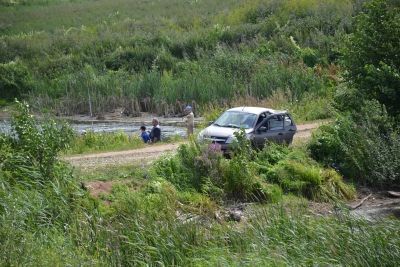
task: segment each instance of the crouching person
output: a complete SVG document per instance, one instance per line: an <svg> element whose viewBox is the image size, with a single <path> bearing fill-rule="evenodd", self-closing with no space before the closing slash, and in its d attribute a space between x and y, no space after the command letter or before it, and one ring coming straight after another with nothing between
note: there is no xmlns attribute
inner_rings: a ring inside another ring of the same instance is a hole
<svg viewBox="0 0 400 267"><path fill-rule="evenodd" d="M152 123L153 127L150 133L150 139L152 143L155 143L161 141L161 130L158 119L154 118L153 117Z"/></svg>
<svg viewBox="0 0 400 267"><path fill-rule="evenodd" d="M146 130L146 127L145 126L141 126L140 128L141 132L141 137L144 143L148 143L150 142L150 138L149 134Z"/></svg>

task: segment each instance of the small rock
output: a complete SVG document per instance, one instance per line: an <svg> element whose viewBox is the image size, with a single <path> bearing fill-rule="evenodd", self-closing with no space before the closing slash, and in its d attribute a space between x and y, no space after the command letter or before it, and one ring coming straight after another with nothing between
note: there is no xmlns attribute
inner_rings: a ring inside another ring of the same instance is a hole
<svg viewBox="0 0 400 267"><path fill-rule="evenodd" d="M223 222L223 217L221 215L220 211L216 211L214 214L214 218L219 222Z"/></svg>
<svg viewBox="0 0 400 267"><path fill-rule="evenodd" d="M242 214L243 215L241 211L237 210L232 210L234 211L230 211L229 214L229 219L232 221L240 222L242 218Z"/></svg>

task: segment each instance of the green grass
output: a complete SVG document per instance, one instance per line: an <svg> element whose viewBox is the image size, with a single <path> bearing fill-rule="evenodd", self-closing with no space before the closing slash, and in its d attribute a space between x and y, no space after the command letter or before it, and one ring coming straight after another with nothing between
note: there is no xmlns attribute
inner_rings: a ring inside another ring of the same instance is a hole
<svg viewBox="0 0 400 267"><path fill-rule="evenodd" d="M146 146L139 136L134 135L130 136L124 132L112 133L95 133L90 131L83 135L76 135L72 141L69 149L64 152L68 155L90 153L97 152L116 151L132 149L142 148Z"/></svg>
<svg viewBox="0 0 400 267"><path fill-rule="evenodd" d="M102 181L123 180L134 180L138 179L139 180L147 178L147 173L143 166L136 164L130 164L128 165L123 165L102 167L88 170L83 170L77 169L76 171L78 176L81 181Z"/></svg>
<svg viewBox="0 0 400 267"><path fill-rule="evenodd" d="M179 114L185 105L192 104L198 113L203 113L211 106L235 106L239 99L251 100L254 105L265 105L291 109L300 120L312 120L330 117L329 104L341 73L337 65L339 45L351 27L351 18L359 9L349 1L303 1L299 3L293 0L231 1L134 1L87 1L38 1L28 4L4 6L0 9L1 41L5 46L0 51L1 71L14 78L0 80L0 86L5 88L3 98L26 97L37 110L48 110L60 114L89 113L88 101L90 97L94 114L100 114L122 106L136 111L153 112L163 115ZM276 94L283 96L276 100Z"/></svg>
<svg viewBox="0 0 400 267"><path fill-rule="evenodd" d="M149 146L149 144L145 144L142 140L139 135L129 135L123 132L111 133L95 133L90 131L82 135L75 135L68 149L63 152L64 155L88 154L95 153L118 151L143 148ZM176 135L163 139L163 141L152 145L153 146L162 145L160 144L179 142L184 139L180 136Z"/></svg>
<svg viewBox="0 0 400 267"><path fill-rule="evenodd" d="M180 166L169 165L170 171L161 165L163 172L154 172L160 165L144 169L132 165L97 170L83 173L75 172L57 159L57 152L65 147L72 132L53 123L38 124L29 114L26 106L18 105L20 112L13 118L14 136L0 135L0 187L4 189L0 193L0 265L25 265L36 264L42 266L67 265L176 265L180 266L229 265L251 266L258 265L395 265L400 257L400 224L395 218L372 222L356 219L343 210L337 209L334 215L323 217L315 216L307 210L307 200L290 195L275 199L276 204L267 203L246 205L245 213L246 219L238 223L228 219L226 206L236 202L215 201L210 184L206 183L211 191L196 191L196 180L184 188L171 179L171 175L183 174L190 175L208 175L214 185L218 185L217 161L223 161L223 167L233 167L222 171L224 183L220 189L227 192L244 192L234 186L249 188L236 178L246 178L251 186L260 183L256 177L243 177L243 174L254 174L290 160L310 165L312 161L301 151L288 147L274 146L257 154L250 153L246 144L238 148L234 157L230 162L220 157L207 157L194 147L184 146L179 154L182 162ZM295 168L285 168L289 175L317 184L324 184L315 165L306 167L295 165ZM99 179L115 182L110 193L101 195L99 199L94 199L80 183ZM329 185L335 188L341 182L336 173L330 178L337 182ZM264 165L255 169L255 163ZM248 157L256 157L253 162Z"/></svg>
<svg viewBox="0 0 400 267"><path fill-rule="evenodd" d="M246 144L238 147L231 161L196 144L182 146L177 156L168 157L149 167L130 165L104 168L88 171L76 171L56 158L72 138L70 129L49 122L40 126L29 114L26 107L21 107L21 113L14 118L15 136L0 135L0 257L0 266L33 265L45 266L84 265L113 266L125 265L198 266L268 266L305 265L396 266L400 257L400 225L398 219L391 218L373 222L357 219L338 207L333 215L320 217L307 210L307 198L333 202L352 197L355 191L336 172L313 161L302 147L271 146L259 152L251 152ZM51 0L17 1L15 5L3 0L0 4L0 68L7 74L0 77L0 93L20 92L19 98L28 96L34 108L51 110L60 114L87 112L89 93L95 113L122 106L142 111L153 111L163 114L178 112L183 104L194 103L200 113L211 110L207 118L213 119L224 107L245 103L292 110L297 122L330 117L329 103L341 72L336 67L338 46L351 28L350 18L359 10L349 1L317 0L203 1L135 1L135 8L130 8L131 1ZM79 152L97 151L140 145L137 139L131 140L124 134L100 135L90 134L73 140L72 150ZM116 182L110 193L95 200L80 183L97 180ZM263 203L246 205L246 219L238 223L223 217L231 203L257 200ZM331 147L317 147L322 156Z"/></svg>
<svg viewBox="0 0 400 267"><path fill-rule="evenodd" d="M164 1L158 0L150 2L143 0L138 0L133 2L129 0L117 0L113 1L103 0L60 1L41 1L42 4L21 5L11 6L3 6L0 11L1 22L7 28L3 29L7 33L14 33L42 31L47 31L51 32L55 30L68 31L69 29L73 31L72 27L81 28L82 25L86 26L89 32L91 29L95 30L99 24L127 24L125 30L131 32L136 32L135 26L140 30L145 31L157 28L162 28L171 24L180 23L186 27L191 26L185 24L192 21L194 17L201 23L202 17L206 17L212 14L217 14L227 8L234 6L236 1L228 0L223 3L208 0L204 1L184 1L180 0Z"/></svg>

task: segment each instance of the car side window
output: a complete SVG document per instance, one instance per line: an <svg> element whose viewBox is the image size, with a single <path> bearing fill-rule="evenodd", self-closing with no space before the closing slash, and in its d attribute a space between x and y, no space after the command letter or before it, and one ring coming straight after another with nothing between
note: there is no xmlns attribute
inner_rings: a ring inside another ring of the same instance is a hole
<svg viewBox="0 0 400 267"><path fill-rule="evenodd" d="M277 115L272 117L267 121L269 122L269 126L268 129L271 130L279 130L283 129L284 126L283 122L284 123L283 117L281 115Z"/></svg>
<svg viewBox="0 0 400 267"><path fill-rule="evenodd" d="M264 113L260 114L260 115L257 121L256 125L258 125L266 118L266 114ZM266 126L268 125L263 125Z"/></svg>
<svg viewBox="0 0 400 267"><path fill-rule="evenodd" d="M286 114L284 117L284 126L285 128L293 125L292 119Z"/></svg>

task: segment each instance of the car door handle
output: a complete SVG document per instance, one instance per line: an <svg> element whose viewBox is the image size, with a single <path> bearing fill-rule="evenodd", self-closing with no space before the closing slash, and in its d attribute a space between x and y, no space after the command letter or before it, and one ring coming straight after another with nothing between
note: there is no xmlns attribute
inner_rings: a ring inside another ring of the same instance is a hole
<svg viewBox="0 0 400 267"><path fill-rule="evenodd" d="M293 129L289 129L288 131L292 132L296 130Z"/></svg>
<svg viewBox="0 0 400 267"><path fill-rule="evenodd" d="M283 135L283 133L278 133L278 135Z"/></svg>

